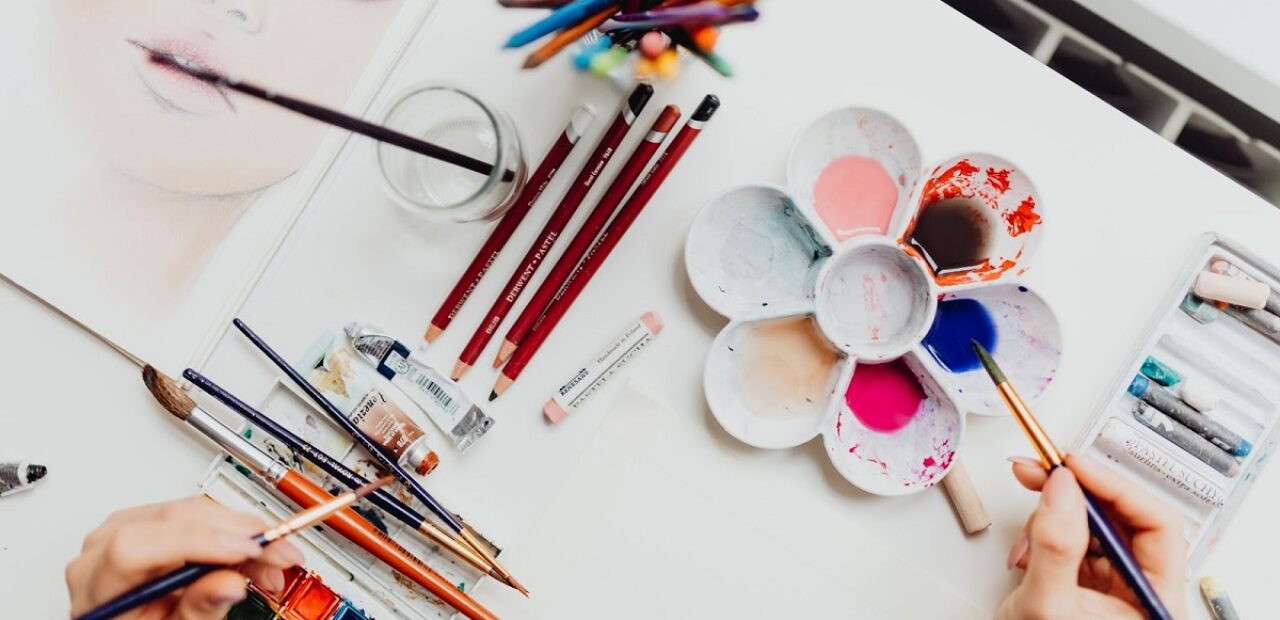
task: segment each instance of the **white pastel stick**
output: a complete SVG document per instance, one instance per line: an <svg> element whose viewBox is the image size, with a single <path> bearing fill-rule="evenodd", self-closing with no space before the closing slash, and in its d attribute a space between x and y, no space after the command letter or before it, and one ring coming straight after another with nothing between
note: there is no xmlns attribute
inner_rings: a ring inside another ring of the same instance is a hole
<svg viewBox="0 0 1280 620"><path fill-rule="evenodd" d="M1270 287L1264 283L1243 278L1208 271L1199 273L1193 288L1196 295L1209 300L1219 301L1252 309L1260 309L1265 307L1271 292Z"/></svg>
<svg viewBox="0 0 1280 620"><path fill-rule="evenodd" d="M1188 377L1179 385L1179 397L1187 404L1201 413L1205 413L1213 410L1219 404L1221 397L1216 391L1203 381Z"/></svg>
<svg viewBox="0 0 1280 620"><path fill-rule="evenodd" d="M630 361L634 354L643 349L663 328L662 318L655 312L648 312L605 347L603 351L578 369L570 380L560 387L552 398L547 401L543 409L544 414L551 423L559 423L572 411L577 409L618 371Z"/></svg>

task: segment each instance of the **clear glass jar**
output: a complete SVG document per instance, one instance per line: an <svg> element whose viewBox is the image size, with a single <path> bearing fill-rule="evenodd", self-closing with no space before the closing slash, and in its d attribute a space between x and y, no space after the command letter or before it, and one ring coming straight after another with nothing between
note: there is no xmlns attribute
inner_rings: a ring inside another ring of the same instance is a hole
<svg viewBox="0 0 1280 620"><path fill-rule="evenodd" d="M493 171L487 175L444 161L432 158L386 143L378 143L376 152L384 187L395 202L405 208L435 221L465 222L499 218L517 199L526 181L527 172L518 134L509 116L474 95L448 84L426 83L413 86L393 100L382 123L392 129L493 165Z"/></svg>

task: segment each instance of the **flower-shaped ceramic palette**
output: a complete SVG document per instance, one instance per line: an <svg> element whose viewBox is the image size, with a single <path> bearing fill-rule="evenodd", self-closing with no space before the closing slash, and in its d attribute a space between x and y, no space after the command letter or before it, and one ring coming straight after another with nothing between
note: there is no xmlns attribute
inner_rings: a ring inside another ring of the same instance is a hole
<svg viewBox="0 0 1280 620"><path fill-rule="evenodd" d="M762 185L733 189L704 206L689 229L685 267L702 300L731 320L714 341L705 367L705 395L716 420L737 439L760 448L787 449L821 436L833 465L851 483L874 494L895 495L917 492L938 482L950 469L963 434L965 411L997 416L1007 412L971 350L971 339L986 345L1025 398L1034 403L1053 380L1061 354L1057 318L1041 298L1017 282L1037 244L1045 216L1034 187L1024 173L1002 158L974 152L926 169L912 135L893 118L873 110L848 107L821 117L800 136L788 160L788 188Z"/></svg>

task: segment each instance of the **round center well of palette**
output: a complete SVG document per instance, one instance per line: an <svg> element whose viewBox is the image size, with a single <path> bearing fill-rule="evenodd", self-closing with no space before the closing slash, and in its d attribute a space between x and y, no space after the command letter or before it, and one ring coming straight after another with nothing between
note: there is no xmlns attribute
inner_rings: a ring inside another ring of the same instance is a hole
<svg viewBox="0 0 1280 620"><path fill-rule="evenodd" d="M867 238L828 264L819 278L816 314L820 326L837 346L861 359L879 361L895 358L906 352L922 337L933 319L937 302L923 265L886 240L879 238Z"/></svg>

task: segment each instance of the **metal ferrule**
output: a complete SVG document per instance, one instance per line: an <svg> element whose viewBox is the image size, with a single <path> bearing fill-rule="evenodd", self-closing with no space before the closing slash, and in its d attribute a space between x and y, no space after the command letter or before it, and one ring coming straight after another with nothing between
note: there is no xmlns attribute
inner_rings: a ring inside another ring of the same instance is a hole
<svg viewBox="0 0 1280 620"><path fill-rule="evenodd" d="M707 121L703 120L699 120L691 119L686 124L687 129L695 130L699 130L703 129L707 125Z"/></svg>
<svg viewBox="0 0 1280 620"><path fill-rule="evenodd" d="M665 138L668 134L666 132L655 130L651 130L646 136L645 140L652 143L661 143Z"/></svg>
<svg viewBox="0 0 1280 620"><path fill-rule="evenodd" d="M249 442L208 413L197 407L186 417L186 422L197 429L246 466L274 485L282 479L287 471L286 467Z"/></svg>
<svg viewBox="0 0 1280 620"><path fill-rule="evenodd" d="M997 385L998 391L1022 429L1035 448L1045 469L1051 469L1063 464L1064 458L1017 393L1013 389L1009 383L1005 382Z"/></svg>

